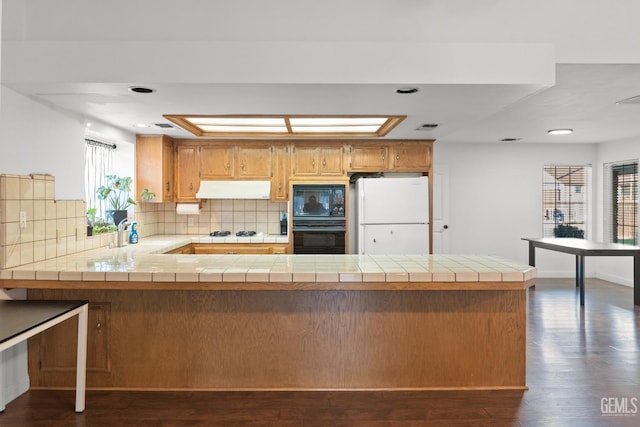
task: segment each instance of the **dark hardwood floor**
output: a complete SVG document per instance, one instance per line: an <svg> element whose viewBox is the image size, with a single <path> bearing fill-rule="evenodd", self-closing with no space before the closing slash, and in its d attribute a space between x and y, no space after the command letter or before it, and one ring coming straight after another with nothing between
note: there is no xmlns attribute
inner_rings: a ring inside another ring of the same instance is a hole
<svg viewBox="0 0 640 427"><path fill-rule="evenodd" d="M586 307L580 308L573 279L539 279L537 286L529 291L527 366L528 391L394 392L87 392L87 410L82 414L74 414L74 391L30 391L8 404L5 412L0 415L0 427L128 426L364 426L368 427L401 426L640 426L640 308L633 305L632 289L594 279L587 280Z"/></svg>

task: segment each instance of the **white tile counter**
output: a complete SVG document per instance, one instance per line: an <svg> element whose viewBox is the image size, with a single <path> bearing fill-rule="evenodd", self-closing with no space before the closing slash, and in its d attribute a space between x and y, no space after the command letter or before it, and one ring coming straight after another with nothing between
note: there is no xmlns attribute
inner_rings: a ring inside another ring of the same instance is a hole
<svg viewBox="0 0 640 427"><path fill-rule="evenodd" d="M247 237L201 237L166 235L144 238L139 244L116 248L97 249L6 270L0 270L1 287L44 287L34 283L13 283L9 281L34 282L69 282L66 286L75 288L82 287L81 282L90 288L128 289L149 288L166 288L171 285L181 289L298 289L302 288L335 289L462 289L521 288L523 283L532 281L536 274L535 268L497 256L465 255L372 255L176 255L163 253L190 243L240 243L247 240L278 243L287 236Z"/></svg>

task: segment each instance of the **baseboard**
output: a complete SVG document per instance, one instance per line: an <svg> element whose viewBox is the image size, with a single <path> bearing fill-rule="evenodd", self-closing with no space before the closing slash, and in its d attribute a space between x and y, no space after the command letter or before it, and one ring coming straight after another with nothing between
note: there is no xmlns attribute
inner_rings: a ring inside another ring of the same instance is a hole
<svg viewBox="0 0 640 427"><path fill-rule="evenodd" d="M537 277L544 278L574 278L575 276L575 270L573 271L556 271L542 270L538 269L537 272Z"/></svg>
<svg viewBox="0 0 640 427"><path fill-rule="evenodd" d="M633 288L633 280L630 280L616 275L603 273L596 273L595 276L596 278L607 281L622 285Z"/></svg>

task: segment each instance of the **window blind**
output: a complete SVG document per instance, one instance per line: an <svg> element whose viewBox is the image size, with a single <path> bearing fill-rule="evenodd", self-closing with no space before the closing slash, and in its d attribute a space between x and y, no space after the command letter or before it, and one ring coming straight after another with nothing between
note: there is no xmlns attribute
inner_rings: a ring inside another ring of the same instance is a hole
<svg viewBox="0 0 640 427"><path fill-rule="evenodd" d="M609 163L604 165L603 189L604 209L604 220L603 229L605 242L633 244L638 244L638 160Z"/></svg>

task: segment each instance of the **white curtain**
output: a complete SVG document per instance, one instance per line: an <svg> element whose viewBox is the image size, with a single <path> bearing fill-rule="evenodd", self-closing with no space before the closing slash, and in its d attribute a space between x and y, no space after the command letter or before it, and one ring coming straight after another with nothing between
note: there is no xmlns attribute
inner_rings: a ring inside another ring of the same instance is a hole
<svg viewBox="0 0 640 427"><path fill-rule="evenodd" d="M105 201L99 200L96 193L98 188L106 183L106 175L112 173L112 154L115 148L114 144L108 144L97 141L86 139L85 150L85 198L87 205L87 209L96 207L97 211L96 217L101 218L105 218Z"/></svg>

